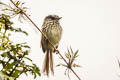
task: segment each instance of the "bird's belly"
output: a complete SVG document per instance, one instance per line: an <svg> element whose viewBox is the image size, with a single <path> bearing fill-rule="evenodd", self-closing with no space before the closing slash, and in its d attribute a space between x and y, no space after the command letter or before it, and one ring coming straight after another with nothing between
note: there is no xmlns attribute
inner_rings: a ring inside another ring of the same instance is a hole
<svg viewBox="0 0 120 80"><path fill-rule="evenodd" d="M61 38L61 34L58 30L54 29L52 29L48 35L50 36L48 37L50 41L54 44L58 44Z"/></svg>

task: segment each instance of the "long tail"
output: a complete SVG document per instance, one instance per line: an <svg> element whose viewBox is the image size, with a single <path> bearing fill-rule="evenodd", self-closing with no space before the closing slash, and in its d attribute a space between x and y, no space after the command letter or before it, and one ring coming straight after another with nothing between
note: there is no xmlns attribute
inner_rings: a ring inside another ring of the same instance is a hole
<svg viewBox="0 0 120 80"><path fill-rule="evenodd" d="M53 54L51 50L50 52L50 68L53 75L54 75L54 71L53 64Z"/></svg>
<svg viewBox="0 0 120 80"><path fill-rule="evenodd" d="M45 56L43 68L43 72L48 76L49 76L49 67L50 65L50 69L53 74L54 74L53 64L53 60L52 51L47 51L46 55Z"/></svg>
<svg viewBox="0 0 120 80"><path fill-rule="evenodd" d="M43 68L43 72L48 76L49 76L49 52L48 50L45 56Z"/></svg>

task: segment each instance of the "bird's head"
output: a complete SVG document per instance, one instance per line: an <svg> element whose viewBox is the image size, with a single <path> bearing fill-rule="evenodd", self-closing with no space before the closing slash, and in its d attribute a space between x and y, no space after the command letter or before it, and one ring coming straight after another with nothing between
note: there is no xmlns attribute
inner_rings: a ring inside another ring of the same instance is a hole
<svg viewBox="0 0 120 80"><path fill-rule="evenodd" d="M45 21L54 22L59 22L59 20L63 17L60 17L56 15L49 15L45 17Z"/></svg>

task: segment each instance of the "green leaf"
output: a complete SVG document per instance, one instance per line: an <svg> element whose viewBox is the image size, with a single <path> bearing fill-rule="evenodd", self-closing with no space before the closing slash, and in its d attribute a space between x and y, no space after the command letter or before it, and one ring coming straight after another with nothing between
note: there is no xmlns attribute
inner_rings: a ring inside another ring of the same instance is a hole
<svg viewBox="0 0 120 80"><path fill-rule="evenodd" d="M17 1L16 4L17 8L20 4L20 1Z"/></svg>
<svg viewBox="0 0 120 80"><path fill-rule="evenodd" d="M76 64L71 65L74 67L80 67L80 65Z"/></svg>
<svg viewBox="0 0 120 80"><path fill-rule="evenodd" d="M31 48L27 45L24 45L23 47L27 48Z"/></svg>
<svg viewBox="0 0 120 80"><path fill-rule="evenodd" d="M58 66L56 67L62 66L67 67L67 65L63 64L59 64L55 66Z"/></svg>
<svg viewBox="0 0 120 80"><path fill-rule="evenodd" d="M6 25L10 26L14 23L9 21L5 23L8 24Z"/></svg>
<svg viewBox="0 0 120 80"><path fill-rule="evenodd" d="M29 34L25 31L21 30L21 28L17 28L9 27L10 32L11 31L24 33L24 34L28 35Z"/></svg>
<svg viewBox="0 0 120 80"><path fill-rule="evenodd" d="M12 77L16 77L23 71L19 70L16 69L12 75Z"/></svg>
<svg viewBox="0 0 120 80"><path fill-rule="evenodd" d="M25 34L27 35L29 34L25 31L21 31Z"/></svg>
<svg viewBox="0 0 120 80"><path fill-rule="evenodd" d="M35 72L36 73L40 76L40 74L41 76L40 71L36 64L32 64L34 65L33 69Z"/></svg>
<svg viewBox="0 0 120 80"><path fill-rule="evenodd" d="M10 32L9 34L8 32L8 36L11 36Z"/></svg>
<svg viewBox="0 0 120 80"><path fill-rule="evenodd" d="M70 48L72 55L74 53L71 47Z"/></svg>
<svg viewBox="0 0 120 80"><path fill-rule="evenodd" d="M28 55L29 51L27 50L23 52L25 53L23 54Z"/></svg>
<svg viewBox="0 0 120 80"><path fill-rule="evenodd" d="M27 57L23 57L26 59L32 62L32 59L31 59Z"/></svg>
<svg viewBox="0 0 120 80"><path fill-rule="evenodd" d="M78 49L74 54L75 59L77 57L79 56L77 55L79 51Z"/></svg>
<svg viewBox="0 0 120 80"><path fill-rule="evenodd" d="M0 23L5 24L5 20L2 18L0 18Z"/></svg>
<svg viewBox="0 0 120 80"><path fill-rule="evenodd" d="M20 47L21 44L16 44L16 47Z"/></svg>
<svg viewBox="0 0 120 80"><path fill-rule="evenodd" d="M0 45L0 50L3 51L6 49L2 46L4 45Z"/></svg>
<svg viewBox="0 0 120 80"><path fill-rule="evenodd" d="M68 60L70 57L70 56L67 52L65 55Z"/></svg>
<svg viewBox="0 0 120 80"><path fill-rule="evenodd" d="M6 70L4 71L10 71L10 69L12 69L15 64L15 62L11 62L13 63L7 63L4 69Z"/></svg>

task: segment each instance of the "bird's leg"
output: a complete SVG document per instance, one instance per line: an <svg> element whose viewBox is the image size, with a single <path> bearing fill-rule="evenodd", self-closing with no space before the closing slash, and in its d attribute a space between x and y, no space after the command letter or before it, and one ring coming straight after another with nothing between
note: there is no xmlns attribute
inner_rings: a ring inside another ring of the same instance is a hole
<svg viewBox="0 0 120 80"><path fill-rule="evenodd" d="M54 48L54 53L55 51L57 55L58 54L56 50ZM57 50L58 46L57 44L56 48Z"/></svg>

